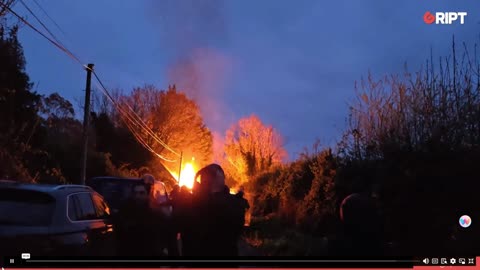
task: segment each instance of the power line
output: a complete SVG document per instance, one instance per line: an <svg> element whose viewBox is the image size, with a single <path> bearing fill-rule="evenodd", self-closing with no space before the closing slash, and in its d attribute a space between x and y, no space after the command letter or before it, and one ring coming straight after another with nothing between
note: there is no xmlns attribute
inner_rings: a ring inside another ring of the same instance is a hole
<svg viewBox="0 0 480 270"><path fill-rule="evenodd" d="M168 159L159 154L151 147L148 144L141 136L137 134L135 130L128 122L124 120L125 123L136 139L148 150L156 156L160 158L165 161L174 163L178 161L176 160L174 160Z"/></svg>
<svg viewBox="0 0 480 270"><path fill-rule="evenodd" d="M176 160L169 159L155 152L141 136L137 134L137 131L131 125L136 125L144 131L151 132L153 131L145 129L145 127L141 126L142 121L141 123L131 115L128 114L120 104L118 104L107 90L98 76L94 73L95 78L97 79L97 84L101 87L99 87L110 102L112 102L114 106L120 114L123 120L129 129L137 139L146 149L150 151L158 157L168 162L176 162ZM147 133L147 135L152 135Z"/></svg>
<svg viewBox="0 0 480 270"><path fill-rule="evenodd" d="M68 36L65 31L63 31L61 27L56 22L47 12L38 2L37 0L33 0L33 1L39 8L53 23L60 31L64 36L68 37Z"/></svg>
<svg viewBox="0 0 480 270"><path fill-rule="evenodd" d="M130 123L124 119L123 119L127 127L132 133L139 143L143 145L142 146L154 154L158 157L168 162L176 162L176 160L171 160L166 158L159 154L139 135L137 133L131 123Z"/></svg>
<svg viewBox="0 0 480 270"><path fill-rule="evenodd" d="M101 88L104 93L115 106L118 110L122 110L124 116L127 115L127 118L137 124L141 128L145 131L147 131L147 135L151 136L161 145L173 153L179 156L181 156L161 140L155 134L143 121L133 110L127 103L127 106L137 118L133 117L123 110L115 101L106 88L103 84L98 75L93 71L92 71ZM66 54L85 68L88 69L88 67L82 63L82 61L71 52L67 49L59 42L54 41L14 11L8 6L0 2L4 9L8 10L10 12L28 26L36 32L46 39L56 47ZM153 151L156 156L166 161L171 162L176 162L176 161L168 159ZM154 150L147 145L143 146L148 146L149 150ZM47 30L46 26L44 26Z"/></svg>
<svg viewBox="0 0 480 270"><path fill-rule="evenodd" d="M173 153L178 156L181 156L158 137L141 119L141 117L132 109L129 104L125 102L125 105L131 112L137 118L133 117L133 118L137 125L148 133L146 134L149 135L162 146ZM108 93L108 91L98 76L95 71L93 73L95 77L99 83L103 92L108 94L108 98L113 102L115 102L113 97Z"/></svg>
<svg viewBox="0 0 480 270"><path fill-rule="evenodd" d="M13 5L16 0L2 0L2 1L4 4L0 10L0 17L3 17L7 12L5 11L9 11L5 8L5 6L9 6Z"/></svg>
<svg viewBox="0 0 480 270"><path fill-rule="evenodd" d="M56 27L67 39L67 40L71 42L71 40L64 30L60 27L60 26L48 13L40 4L37 0L33 0L36 5L44 14ZM22 3L44 28L61 46L66 49L66 47L53 33L53 31L50 31L48 27L35 15L32 10L28 8L23 0L19 0L23 2ZM69 51L73 54L70 50L67 51ZM77 58L81 58L79 57L77 56Z"/></svg>
<svg viewBox="0 0 480 270"><path fill-rule="evenodd" d="M26 20L14 11L8 6L0 2L0 6L1 5L29 27L42 36L54 45L73 59L79 63L84 67L86 67L74 54L60 44L50 38L31 24Z"/></svg>
<svg viewBox="0 0 480 270"><path fill-rule="evenodd" d="M33 15L33 16L40 24L51 36L54 40L65 48L64 46L56 37L49 29L31 9L27 6L23 0L19 0L22 5L26 8L29 13Z"/></svg>
<svg viewBox="0 0 480 270"><path fill-rule="evenodd" d="M99 87L110 102L112 102L114 106L120 114L122 116L126 118L122 119L122 120L126 121L127 120L132 124L137 126L144 131L146 131L147 135L148 135L152 136L155 140L159 140L156 136L156 134L147 127L146 127L144 123L141 119L137 119L124 110L124 108L119 104L115 100L108 91L96 73L94 71L94 75L100 87ZM169 159L166 158L155 152L154 153L154 154L168 162L176 162L176 161ZM134 135L137 135L135 130L131 130ZM159 143L160 143L164 144L160 139ZM139 116L135 114L138 118Z"/></svg>

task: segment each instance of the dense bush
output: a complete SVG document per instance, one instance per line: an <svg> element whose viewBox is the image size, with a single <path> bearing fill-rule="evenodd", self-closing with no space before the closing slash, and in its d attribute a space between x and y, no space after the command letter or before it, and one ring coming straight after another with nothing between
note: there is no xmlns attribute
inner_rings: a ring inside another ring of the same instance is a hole
<svg viewBox="0 0 480 270"><path fill-rule="evenodd" d="M314 233L331 227L332 221L335 217L335 189L334 179L336 171L336 161L331 150L330 149L323 151L305 155L300 159L286 166L278 167L267 173L263 174L252 180L249 186L251 190L256 191L253 201L254 210L253 216L263 216L274 213L276 216L281 217L284 222L290 226L295 227L303 231Z"/></svg>

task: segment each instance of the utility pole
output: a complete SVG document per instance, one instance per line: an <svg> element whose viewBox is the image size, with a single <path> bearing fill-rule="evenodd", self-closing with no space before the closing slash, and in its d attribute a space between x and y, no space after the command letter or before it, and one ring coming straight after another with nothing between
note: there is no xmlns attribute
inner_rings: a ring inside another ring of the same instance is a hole
<svg viewBox="0 0 480 270"><path fill-rule="evenodd" d="M180 163L178 177L178 184L180 184L180 179L182 167L183 152L182 150L180 157Z"/></svg>
<svg viewBox="0 0 480 270"><path fill-rule="evenodd" d="M87 71L86 83L85 92L84 117L83 128L83 147L82 156L81 179L81 185L85 185L86 181L86 169L87 165L88 145L88 133L90 117L90 107L91 85L91 76L93 69L94 64L88 64L86 69Z"/></svg>

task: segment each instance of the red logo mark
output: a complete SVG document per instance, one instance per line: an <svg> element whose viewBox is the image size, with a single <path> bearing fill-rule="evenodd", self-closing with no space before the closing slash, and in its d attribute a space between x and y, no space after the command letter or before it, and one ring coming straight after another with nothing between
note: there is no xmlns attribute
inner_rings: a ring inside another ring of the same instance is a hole
<svg viewBox="0 0 480 270"><path fill-rule="evenodd" d="M428 24L432 24L435 20L435 15L434 15L429 11L428 11L424 14L423 18L425 23Z"/></svg>

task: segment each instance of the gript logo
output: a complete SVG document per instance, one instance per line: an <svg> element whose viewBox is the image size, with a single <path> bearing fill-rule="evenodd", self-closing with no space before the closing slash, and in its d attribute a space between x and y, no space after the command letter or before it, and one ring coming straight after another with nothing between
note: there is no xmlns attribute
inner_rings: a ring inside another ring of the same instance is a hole
<svg viewBox="0 0 480 270"><path fill-rule="evenodd" d="M449 24L458 23L457 21L458 19L460 24L464 24L465 22L465 17L467 16L467 12L437 12L433 14L429 11L428 11L424 14L423 19L426 24Z"/></svg>

